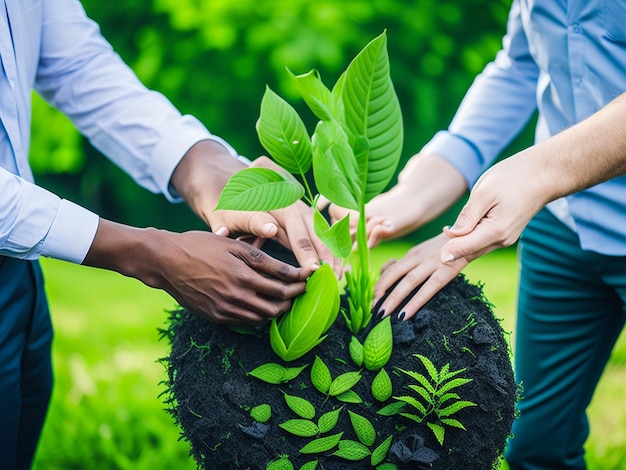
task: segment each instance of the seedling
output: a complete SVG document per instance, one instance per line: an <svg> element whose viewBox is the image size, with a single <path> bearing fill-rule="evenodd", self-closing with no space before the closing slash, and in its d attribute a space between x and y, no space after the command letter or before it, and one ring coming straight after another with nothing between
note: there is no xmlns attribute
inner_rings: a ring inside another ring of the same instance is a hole
<svg viewBox="0 0 626 470"><path fill-rule="evenodd" d="M473 380L458 376L467 370L463 369L449 372L449 364L446 364L438 371L432 362L426 357L419 354L415 354L425 367L427 375L412 371L400 369L401 372L414 379L418 384L408 386L418 396L405 396L393 397L411 408L411 412L400 412L399 414L419 423L431 415L435 416L435 422L426 423L437 439L440 445L443 445L445 434L445 426L453 427L465 430L464 426L459 420L450 417L464 408L478 406L473 401L461 400L459 395L451 391Z"/></svg>
<svg viewBox="0 0 626 470"><path fill-rule="evenodd" d="M366 46L349 65L332 89L326 88L316 70L300 75L289 73L304 101L319 121L311 137L296 110L268 87L262 100L260 116L256 126L259 139L272 158L287 171L277 172L262 168L250 168L233 175L221 194L216 210L268 211L288 206L303 197L315 209L314 226L316 233L338 258L345 258L353 252L348 216L331 226L316 208L319 195L339 206L358 212L355 271L346 275L349 298L349 311L343 314L349 328L355 336L370 323L374 278L369 269L369 251L367 244L365 204L386 188L397 168L402 150L403 131L400 107L390 77L385 32ZM294 357L277 342L272 344L277 354L287 361ZM311 168L318 193L314 195L307 182L307 174ZM305 338L295 336L291 345L284 345L299 351L306 349L297 344ZM317 322L324 323L329 315L323 314ZM303 184L299 183L292 174L299 175ZM328 289L333 280L325 278ZM318 294L324 296L326 286ZM285 322L293 311L285 315Z"/></svg>

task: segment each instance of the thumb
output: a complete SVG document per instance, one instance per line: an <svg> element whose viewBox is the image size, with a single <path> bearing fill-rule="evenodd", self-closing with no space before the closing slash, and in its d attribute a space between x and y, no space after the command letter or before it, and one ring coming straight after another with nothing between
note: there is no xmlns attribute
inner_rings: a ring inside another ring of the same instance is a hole
<svg viewBox="0 0 626 470"><path fill-rule="evenodd" d="M247 227L242 227L242 230L252 235L262 238L271 238L277 235L278 231L278 223L275 218L266 212L259 212L252 215L248 220Z"/></svg>
<svg viewBox="0 0 626 470"><path fill-rule="evenodd" d="M490 208L480 209L477 204L474 204L471 197L462 209L456 219L453 225L448 227L444 227L444 233L451 237L456 237L466 235L473 231L482 218L485 216Z"/></svg>

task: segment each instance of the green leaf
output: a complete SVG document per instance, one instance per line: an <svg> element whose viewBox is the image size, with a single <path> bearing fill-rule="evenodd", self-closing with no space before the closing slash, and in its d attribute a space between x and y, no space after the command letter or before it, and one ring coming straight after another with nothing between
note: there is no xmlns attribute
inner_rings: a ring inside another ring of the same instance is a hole
<svg viewBox="0 0 626 470"><path fill-rule="evenodd" d="M359 182L359 170L355 156L346 133L339 123L335 121L320 121L317 126L312 140L313 162L313 173L317 189L324 196L333 203L342 207L358 211L360 202L362 198L362 192Z"/></svg>
<svg viewBox="0 0 626 470"><path fill-rule="evenodd" d="M418 357L423 364L427 371L430 376L433 383L440 383L439 374L436 368L432 362L428 358L424 356L419 354L415 354L414 356Z"/></svg>
<svg viewBox="0 0 626 470"><path fill-rule="evenodd" d="M338 408L338 409L325 413L319 418L318 423L318 428L320 433L323 434L328 432L334 428L337 424L340 412L344 408L342 407Z"/></svg>
<svg viewBox="0 0 626 470"><path fill-rule="evenodd" d="M284 381L287 382L296 378L308 365L309 364L305 364L305 365L298 367L290 367L286 368L285 372Z"/></svg>
<svg viewBox="0 0 626 470"><path fill-rule="evenodd" d="M371 459L371 465L374 467L381 463L387 456L389 450L391 445L393 435L391 435L386 439L372 452Z"/></svg>
<svg viewBox="0 0 626 470"><path fill-rule="evenodd" d="M445 432L445 428L437 424L431 423L427 423L428 426L432 431L440 445L444 445L443 444Z"/></svg>
<svg viewBox="0 0 626 470"><path fill-rule="evenodd" d="M391 317L388 316L373 327L370 331L363 344L364 362L365 367L369 370L376 370L382 368L389 360L392 354L393 340L391 324Z"/></svg>
<svg viewBox="0 0 626 470"><path fill-rule="evenodd" d="M359 461L364 459L370 455L369 449L364 445L362 443L351 440L341 440L338 444L338 450L333 453L333 455L350 461Z"/></svg>
<svg viewBox="0 0 626 470"><path fill-rule="evenodd" d="M299 470L316 470L318 465L318 461L316 460L305 463L301 466Z"/></svg>
<svg viewBox="0 0 626 470"><path fill-rule="evenodd" d="M465 408L477 406L477 404L473 402L460 400L444 408L437 410L437 416L441 418L442 417L448 417Z"/></svg>
<svg viewBox="0 0 626 470"><path fill-rule="evenodd" d="M366 203L385 189L394 174L401 155L403 142L403 130L401 110L390 76L387 49L386 33L384 32L379 36L371 41L353 60L346 71L341 93L345 110L345 121L350 135L350 139L358 161L360 178L364 192L364 202Z"/></svg>
<svg viewBox="0 0 626 470"><path fill-rule="evenodd" d="M279 357L285 361L289 360L288 359L287 348L278 328L278 318L272 318L270 326L270 344L273 350ZM281 381L283 380L281 377Z"/></svg>
<svg viewBox="0 0 626 470"><path fill-rule="evenodd" d="M364 402L361 398L357 393L352 390L348 390L340 394L335 397L336 399L345 403L359 404Z"/></svg>
<svg viewBox="0 0 626 470"><path fill-rule="evenodd" d="M250 410L250 416L256 421L260 423L265 423L270 419L272 414L270 404L261 404L254 407Z"/></svg>
<svg viewBox="0 0 626 470"><path fill-rule="evenodd" d="M447 393L445 394L439 398L439 406L440 406L447 401L453 399L460 399L460 397L458 394L454 393Z"/></svg>
<svg viewBox="0 0 626 470"><path fill-rule="evenodd" d="M340 375L333 380L330 387L329 392L329 396L336 396L341 394L351 389L361 378L361 373L357 371L352 371Z"/></svg>
<svg viewBox="0 0 626 470"><path fill-rule="evenodd" d="M409 385L408 388L413 391L415 392L423 398L426 402L427 403L432 403L434 402L434 398L423 386L419 385Z"/></svg>
<svg viewBox="0 0 626 470"><path fill-rule="evenodd" d="M294 466L293 465L288 458L281 458L281 459L268 463L266 467L266 470L294 470Z"/></svg>
<svg viewBox="0 0 626 470"><path fill-rule="evenodd" d="M279 423L279 427L292 434L301 437L312 437L318 434L319 430L316 424L306 419L292 419L280 424Z"/></svg>
<svg viewBox="0 0 626 470"><path fill-rule="evenodd" d="M368 419L351 411L348 411L349 416L354 430L358 438L361 443L368 447L373 445L376 438L376 432L374 427Z"/></svg>
<svg viewBox="0 0 626 470"><path fill-rule="evenodd" d="M336 434L316 439L310 442L301 448L299 452L305 454L321 453L326 452L337 446L343 434L343 432Z"/></svg>
<svg viewBox="0 0 626 470"><path fill-rule="evenodd" d="M383 402L390 398L392 394L392 383L390 378L388 374L383 367L380 370L374 378L372 382L371 388L373 397L378 401Z"/></svg>
<svg viewBox="0 0 626 470"><path fill-rule="evenodd" d="M363 346L360 342L356 336L352 335L351 340L349 344L349 353L352 360L358 367L361 367L363 363Z"/></svg>
<svg viewBox="0 0 626 470"><path fill-rule="evenodd" d="M305 74L295 75L288 69L287 69L294 81L295 85L306 104L317 117L322 120L343 120L343 103L335 96L331 92L322 82L317 70L312 70Z"/></svg>
<svg viewBox="0 0 626 470"><path fill-rule="evenodd" d="M331 373L326 365L320 357L316 356L315 360L311 369L311 381L317 390L324 394L327 394L330 388L332 381Z"/></svg>
<svg viewBox="0 0 626 470"><path fill-rule="evenodd" d="M257 367L248 373L250 375L263 381L272 384L278 384L284 382L285 375L286 369L282 365L275 363L266 363Z"/></svg>
<svg viewBox="0 0 626 470"><path fill-rule="evenodd" d="M330 264L324 264L308 278L305 293L297 297L293 303L292 309L278 321L278 331L286 347L286 353L283 359L287 361L298 359L315 347L325 338L320 336L335 322L339 309L339 289L337 279ZM270 329L270 341L272 332Z"/></svg>
<svg viewBox="0 0 626 470"><path fill-rule="evenodd" d="M377 414L384 416L391 416L399 414L405 407L405 403L400 401L396 401L389 404L380 409Z"/></svg>
<svg viewBox="0 0 626 470"><path fill-rule="evenodd" d="M323 215L319 211L315 206L314 211L314 230L316 234L320 239L333 253L338 258L346 258L352 252L352 240L350 232L349 214L342 219L331 226Z"/></svg>
<svg viewBox="0 0 626 470"><path fill-rule="evenodd" d="M315 409L311 402L303 398L297 396L291 395L285 393L284 397L287 404L290 409L299 416L306 419L312 419L315 415Z"/></svg>
<svg viewBox="0 0 626 470"><path fill-rule="evenodd" d="M418 400L411 396L400 396L398 397L394 397L396 400L404 402L411 406L417 410L424 416L427 414L427 411L423 404L418 401Z"/></svg>
<svg viewBox="0 0 626 470"><path fill-rule="evenodd" d="M466 429L462 423L455 419L447 418L441 419L441 421L444 424L464 430L466 430Z"/></svg>
<svg viewBox="0 0 626 470"><path fill-rule="evenodd" d="M449 391L450 390L471 382L472 382L472 379L464 378L456 378L442 385L437 392L438 395L442 395Z"/></svg>
<svg viewBox="0 0 626 470"><path fill-rule="evenodd" d="M260 142L274 160L281 166L291 173L304 175L311 166L312 158L310 138L304 124L295 109L268 87L267 87L261 102L260 116L256 125L257 132Z"/></svg>
<svg viewBox="0 0 626 470"><path fill-rule="evenodd" d="M426 377L419 373L398 368L399 371L407 375L415 380L423 386L427 390L430 395L434 396L437 392L433 386Z"/></svg>
<svg viewBox="0 0 626 470"><path fill-rule="evenodd" d="M384 463L376 467L376 470L398 470L398 469L397 465L393 463L387 462L388 463Z"/></svg>
<svg viewBox="0 0 626 470"><path fill-rule="evenodd" d="M423 417L414 414L402 412L399 415L405 417L414 421L419 424L420 423L422 423L423 419Z"/></svg>
<svg viewBox="0 0 626 470"><path fill-rule="evenodd" d="M246 168L235 173L226 184L221 193L215 210L262 211L268 211L283 208L291 205L302 198L305 192L303 186L292 176L287 173L279 172L264 168Z"/></svg>

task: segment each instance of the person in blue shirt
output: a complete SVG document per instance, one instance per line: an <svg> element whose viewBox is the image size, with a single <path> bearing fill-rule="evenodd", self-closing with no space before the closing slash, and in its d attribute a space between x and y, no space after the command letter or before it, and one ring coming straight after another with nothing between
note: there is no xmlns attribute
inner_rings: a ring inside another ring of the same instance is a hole
<svg viewBox="0 0 626 470"><path fill-rule="evenodd" d="M238 213L213 210L220 192L228 178L246 165L230 145L208 131L196 118L181 115L162 95L146 89L101 36L98 26L88 18L78 0L0 0L0 468L9 470L30 468L47 409L52 385L50 350L52 330L38 257L45 256L115 271L167 292L183 306L208 320L225 323L261 323L288 310L293 298L304 291L306 278L323 260L337 266L329 251L313 234L311 209L300 203L283 210L266 213ZM185 201L214 231L175 233L165 230L134 228L103 219L95 214L36 185L28 161L30 136L31 94L33 89L71 118L74 124L93 144L148 190L162 194L172 202ZM292 249L300 267L281 262L258 250L256 242L248 243L230 238L246 234L275 239Z"/></svg>
<svg viewBox="0 0 626 470"><path fill-rule="evenodd" d="M584 447L589 431L586 410L625 320L626 288L626 160L626 66L626 2L592 0L513 0L501 51L471 85L447 130L439 132L404 168L395 187L371 201L367 208L370 245L409 233L439 215L473 187L469 202L454 226L410 250L403 259L385 266L376 288L376 314L384 316L399 309L398 316L407 320L474 257L500 246L514 243L521 231L519 246L520 273L514 362L517 380L523 384L524 392L505 456L511 469L585 469ZM478 179L537 111L535 145L493 167ZM399 308L400 302L419 285L423 285L405 307ZM343 212L333 208L334 218Z"/></svg>

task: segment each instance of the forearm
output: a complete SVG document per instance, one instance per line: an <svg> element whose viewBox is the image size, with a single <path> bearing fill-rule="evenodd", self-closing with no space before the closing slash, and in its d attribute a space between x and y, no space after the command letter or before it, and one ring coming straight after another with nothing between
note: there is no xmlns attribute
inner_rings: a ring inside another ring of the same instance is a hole
<svg viewBox="0 0 626 470"><path fill-rule="evenodd" d="M82 264L88 266L105 269L117 272L125 276L136 278L151 287L163 288L162 281L158 273L159 260L169 251L165 246L167 240L162 231L151 228L141 229L106 220L101 218L92 244Z"/></svg>
<svg viewBox="0 0 626 470"><path fill-rule="evenodd" d="M379 196L370 202L367 209L368 216L384 218L390 222L393 227L393 234L387 238L396 238L410 233L439 216L460 198L467 190L467 184L462 174L451 164L438 156L430 154L417 154L410 159L405 167L399 175L398 182L390 191Z"/></svg>
<svg viewBox="0 0 626 470"><path fill-rule="evenodd" d="M623 124L626 120L626 93L621 95L595 114L574 126L519 154L520 158L527 158L529 168L533 169L541 180L546 203L559 197L571 194L626 173L626 129Z"/></svg>

